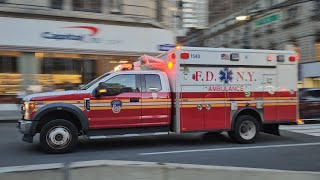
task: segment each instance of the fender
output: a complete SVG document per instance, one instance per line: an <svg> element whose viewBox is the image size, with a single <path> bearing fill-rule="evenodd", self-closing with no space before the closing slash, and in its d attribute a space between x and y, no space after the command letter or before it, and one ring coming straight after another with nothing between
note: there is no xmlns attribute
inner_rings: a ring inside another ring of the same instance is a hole
<svg viewBox="0 0 320 180"><path fill-rule="evenodd" d="M35 114L33 120L36 122L38 122L45 114L50 112L53 111L64 111L69 112L73 114L79 119L82 126L82 130L84 131L88 131L89 129L89 124L88 119L80 108L72 104L59 102L60 103L54 103L48 104L40 108Z"/></svg>
<svg viewBox="0 0 320 180"><path fill-rule="evenodd" d="M237 110L233 115L231 122L231 130L234 130L234 126L236 119L238 116L240 114L244 111L248 110L253 111L259 115L261 120L261 122L263 122L263 118L262 113L257 110L257 109L249 107L244 107L244 108Z"/></svg>

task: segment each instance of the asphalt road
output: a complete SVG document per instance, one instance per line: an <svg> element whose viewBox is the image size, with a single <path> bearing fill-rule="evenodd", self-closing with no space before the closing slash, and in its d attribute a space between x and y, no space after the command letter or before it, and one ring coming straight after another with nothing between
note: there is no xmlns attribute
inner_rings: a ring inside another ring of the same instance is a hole
<svg viewBox="0 0 320 180"><path fill-rule="evenodd" d="M9 166L15 166L37 164L44 164L62 162L70 162L92 160L119 160L142 161L162 162L213 165L261 168L273 169L303 171L316 171L320 172L320 137L303 134L282 130L280 137L266 134L261 134L259 141L254 144L246 145L236 144L231 141L226 134L211 136L200 134L172 135L151 136L145 137L123 138L88 141L83 140L79 142L76 152L66 154L47 154L41 151L37 135L35 138L35 144L24 143L21 139L22 135L16 130L15 123L0 123L0 167Z"/></svg>

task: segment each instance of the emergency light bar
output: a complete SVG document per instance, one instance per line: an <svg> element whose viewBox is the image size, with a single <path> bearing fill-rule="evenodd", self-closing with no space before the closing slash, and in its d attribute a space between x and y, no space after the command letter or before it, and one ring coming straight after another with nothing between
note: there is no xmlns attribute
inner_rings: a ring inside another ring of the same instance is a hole
<svg viewBox="0 0 320 180"><path fill-rule="evenodd" d="M141 61L141 65L143 65L153 69L161 69L165 67L166 65L164 61L164 60L150 56L146 55L143 55L139 60Z"/></svg>
<svg viewBox="0 0 320 180"><path fill-rule="evenodd" d="M238 53L232 53L230 56L230 60L233 61L239 61L240 57Z"/></svg>

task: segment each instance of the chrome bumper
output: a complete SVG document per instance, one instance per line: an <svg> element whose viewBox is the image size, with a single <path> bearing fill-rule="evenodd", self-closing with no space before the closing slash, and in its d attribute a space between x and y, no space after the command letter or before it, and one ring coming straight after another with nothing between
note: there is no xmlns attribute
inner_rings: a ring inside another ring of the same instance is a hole
<svg viewBox="0 0 320 180"><path fill-rule="evenodd" d="M18 124L17 128L18 128L20 133L25 134L30 134L31 127L32 123L32 121L20 120L19 119Z"/></svg>

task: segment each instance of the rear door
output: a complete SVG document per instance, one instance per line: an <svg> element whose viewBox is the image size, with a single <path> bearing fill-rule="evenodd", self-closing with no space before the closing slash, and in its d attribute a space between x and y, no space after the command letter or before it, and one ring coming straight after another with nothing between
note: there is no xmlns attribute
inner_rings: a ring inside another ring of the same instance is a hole
<svg viewBox="0 0 320 180"><path fill-rule="evenodd" d="M159 74L143 74L145 75L141 75L142 85L142 126L164 126L169 124L170 122L170 110L171 106L170 93L163 87L165 87L164 82Z"/></svg>
<svg viewBox="0 0 320 180"><path fill-rule="evenodd" d="M267 121L277 121L278 119L278 112L277 93L276 95L277 89L276 90L277 85L277 81L276 76L275 74L263 74L262 78L263 78L262 82L263 88L263 97L266 103L264 105L264 120Z"/></svg>
<svg viewBox="0 0 320 180"><path fill-rule="evenodd" d="M92 97L91 102L89 115L90 113L90 123L92 126L92 128L107 128L130 127L136 127L141 126L141 106L142 104L141 99L142 95L141 90L141 83L139 75L131 74L121 74L110 78L106 81L107 87L120 88L120 94L114 96L110 96Z"/></svg>

